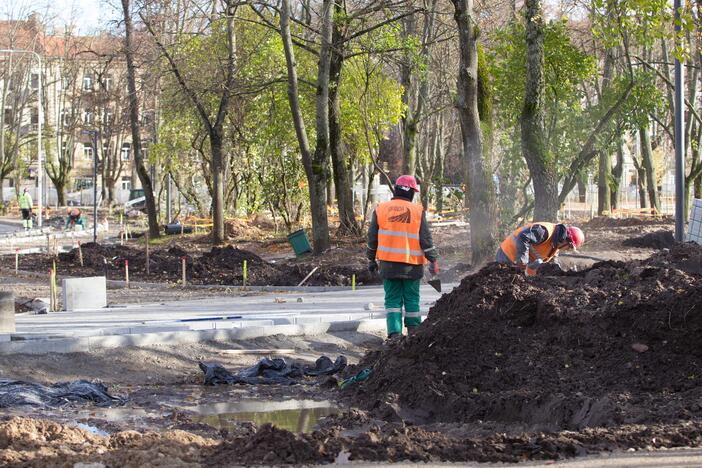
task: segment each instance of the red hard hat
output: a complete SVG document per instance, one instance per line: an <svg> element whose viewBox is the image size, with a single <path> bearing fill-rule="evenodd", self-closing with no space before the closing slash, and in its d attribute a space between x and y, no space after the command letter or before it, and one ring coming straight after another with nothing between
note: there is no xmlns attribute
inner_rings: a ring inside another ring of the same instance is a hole
<svg viewBox="0 0 702 468"><path fill-rule="evenodd" d="M414 176L408 175L400 175L395 182L395 186L401 186L408 187L415 192L419 192L418 184Z"/></svg>
<svg viewBox="0 0 702 468"><path fill-rule="evenodd" d="M567 226L567 232L568 242L576 249L580 247L584 244L585 238L583 231L579 228L574 226Z"/></svg>

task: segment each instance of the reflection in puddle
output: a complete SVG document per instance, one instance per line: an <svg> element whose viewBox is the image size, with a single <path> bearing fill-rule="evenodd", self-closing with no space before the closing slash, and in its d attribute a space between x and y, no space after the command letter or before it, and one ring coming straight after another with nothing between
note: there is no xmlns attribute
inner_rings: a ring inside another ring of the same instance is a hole
<svg viewBox="0 0 702 468"><path fill-rule="evenodd" d="M289 400L281 402L261 401L242 401L234 403L222 403L203 405L187 408L183 408L196 413L191 417L191 421L207 424L214 427L233 430L238 422L250 421L259 426L267 423L271 423L278 428L300 433L312 431L321 418L337 413L338 409L330 401L298 400Z"/></svg>

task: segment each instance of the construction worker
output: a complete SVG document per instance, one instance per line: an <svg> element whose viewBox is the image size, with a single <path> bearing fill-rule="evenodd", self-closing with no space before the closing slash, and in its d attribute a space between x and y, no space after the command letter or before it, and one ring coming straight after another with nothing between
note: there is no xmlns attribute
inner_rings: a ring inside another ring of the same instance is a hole
<svg viewBox="0 0 702 468"><path fill-rule="evenodd" d="M534 276L541 265L550 261L557 256L560 250L572 248L576 249L584 245L584 234L581 229L574 226L544 222L533 222L517 229L502 242L496 254L496 261L500 263L511 264L525 270L525 275Z"/></svg>
<svg viewBox="0 0 702 468"><path fill-rule="evenodd" d="M18 202L21 213L23 226L25 230L30 230L33 226L32 215L32 211L33 201L30 194L28 193L28 189L24 187L22 194L18 198Z"/></svg>
<svg viewBox="0 0 702 468"><path fill-rule="evenodd" d="M419 191L416 180L413 176L403 175L395 181L392 200L379 204L373 213L368 234L367 256L369 260L369 270L372 274L378 270L383 280L385 295L385 305L388 337L392 339L402 335L402 317L403 305L405 314L404 323L411 335L421 323L420 306L420 281L424 274L424 266L429 260L431 273L435 275L439 272L438 257L422 205L412 202L415 193ZM380 261L379 266L376 259Z"/></svg>
<svg viewBox="0 0 702 468"><path fill-rule="evenodd" d="M74 207L72 208L68 208L66 222L64 230L68 230L70 228L74 228L77 224L84 228L80 209Z"/></svg>

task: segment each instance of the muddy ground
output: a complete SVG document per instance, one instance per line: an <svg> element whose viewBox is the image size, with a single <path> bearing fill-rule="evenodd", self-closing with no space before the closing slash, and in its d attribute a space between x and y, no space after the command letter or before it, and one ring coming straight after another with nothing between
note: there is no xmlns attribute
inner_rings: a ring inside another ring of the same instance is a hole
<svg viewBox="0 0 702 468"><path fill-rule="evenodd" d="M464 264L449 268L462 283L436 303L416 335L385 343L374 335L343 334L295 339L276 337L250 342L98 351L87 355L0 356L0 376L48 382L78 378L101 379L113 393L130 399L113 413L81 404L53 410L7 410L0 424L0 464L15 466L74 466L75 462L101 463L107 466L223 466L235 464L303 464L354 461L494 461L555 460L602 452L700 446L702 442L702 408L699 389L702 322L702 248L689 244L659 244L670 225L625 222L623 226L611 222L587 228L588 245L574 258L577 270L526 278L505 267L492 264L476 272ZM369 379L340 391L333 378L311 378L299 386L203 386L197 361L216 361L233 370L255 363L259 355L231 355L224 349L241 348L296 348L288 358L311 362L320 355L346 355L352 364L341 377L348 377L365 368L373 369ZM237 402L262 398L271 401L298 400L331 401L341 413L320 419L314 432L299 434L267 425L242 422L222 428L202 420L189 408L198 404ZM96 435L75 426L78 422L108 434ZM595 262L608 255L634 260Z"/></svg>

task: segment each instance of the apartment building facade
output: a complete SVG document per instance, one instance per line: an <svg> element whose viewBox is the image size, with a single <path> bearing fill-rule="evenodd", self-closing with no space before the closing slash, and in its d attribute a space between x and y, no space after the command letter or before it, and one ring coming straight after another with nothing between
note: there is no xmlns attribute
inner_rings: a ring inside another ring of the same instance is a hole
<svg viewBox="0 0 702 468"><path fill-rule="evenodd" d="M43 177L43 199L49 204L92 204L93 172L97 173L98 198L103 202L122 203L127 200L131 189L140 187L135 171L129 118L126 64L121 53L122 39L113 35L77 36L70 33L47 33L35 16L25 21L0 21L0 98L3 114L3 136L0 140L0 173L5 201L14 197L17 190L27 187L37 196L38 177ZM143 146L146 152L156 133L157 92L140 92L142 135ZM43 167L38 168L37 145L40 117L42 125ZM43 112L39 111L40 97Z"/></svg>

